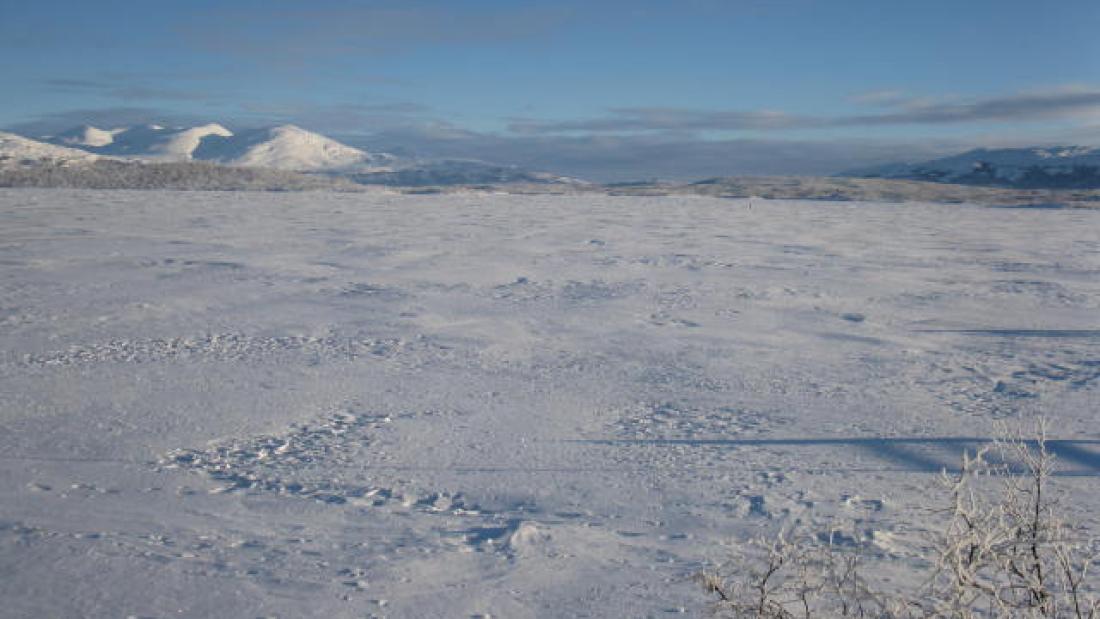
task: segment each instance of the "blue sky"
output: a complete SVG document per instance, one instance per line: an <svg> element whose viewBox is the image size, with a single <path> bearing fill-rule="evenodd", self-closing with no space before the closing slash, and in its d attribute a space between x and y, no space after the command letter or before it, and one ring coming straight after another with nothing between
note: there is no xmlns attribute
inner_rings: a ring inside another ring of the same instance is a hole
<svg viewBox="0 0 1100 619"><path fill-rule="evenodd" d="M361 146L427 155L477 157L611 179L747 173L824 173L848 165L950 152L970 147L1100 141L1100 1L1027 2L1019 0L682 0L675 2L332 1L22 1L0 0L0 76L6 92L0 99L0 126L34 135L81 124L184 123L218 121L233 128L290 121Z"/></svg>

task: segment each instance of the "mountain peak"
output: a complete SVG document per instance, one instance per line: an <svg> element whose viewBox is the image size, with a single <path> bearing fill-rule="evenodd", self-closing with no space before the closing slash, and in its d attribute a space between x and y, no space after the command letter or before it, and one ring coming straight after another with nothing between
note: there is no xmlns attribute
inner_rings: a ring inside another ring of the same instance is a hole
<svg viewBox="0 0 1100 619"><path fill-rule="evenodd" d="M84 124L61 133L56 136L57 140L66 145L78 147L84 146L89 147L101 147L111 144L117 131L105 130L86 124Z"/></svg>
<svg viewBox="0 0 1100 619"><path fill-rule="evenodd" d="M270 127L270 131L273 133L307 134L312 135L321 135L314 132L309 131L297 125L287 123Z"/></svg>
<svg viewBox="0 0 1100 619"><path fill-rule="evenodd" d="M0 166L13 162L18 163L29 160L37 161L44 160L50 160L63 163L70 162L88 162L96 160L97 156L82 149L72 148L41 142L10 133L0 132Z"/></svg>
<svg viewBox="0 0 1100 619"><path fill-rule="evenodd" d="M0 132L0 165L6 168L45 163L58 164L93 162L101 157L126 162L195 160L237 167L273 168L298 172L314 172L342 176L361 184L429 185L469 185L493 183L579 184L578 180L546 173L526 170L513 165L500 165L474 160L421 160L395 157L385 153L369 153L291 124L234 132L216 122L188 128L144 125L108 130L84 126L47 138L52 144ZM88 136L100 136L99 146L89 144Z"/></svg>
<svg viewBox="0 0 1100 619"><path fill-rule="evenodd" d="M293 124L285 124L235 133L217 122L191 127L167 127L156 124L145 124L117 129L106 130L86 125L43 139L50 144L79 149L97 154L156 160L204 160L223 164L250 167L265 167L299 171L374 170L389 163L394 157L384 154L372 154L346 145Z"/></svg>
<svg viewBox="0 0 1100 619"><path fill-rule="evenodd" d="M241 133L232 143L223 144L217 157L220 162L236 165L259 167L269 167L302 171L335 170L357 167L378 167L393 158L388 155L376 155L346 145L322 135L291 124L278 126Z"/></svg>
<svg viewBox="0 0 1100 619"><path fill-rule="evenodd" d="M161 141L151 146L153 152L165 157L173 159L192 159L195 152L199 147L203 140L210 136L216 136L226 138L235 135L230 130L217 123L210 123L205 125L173 131Z"/></svg>

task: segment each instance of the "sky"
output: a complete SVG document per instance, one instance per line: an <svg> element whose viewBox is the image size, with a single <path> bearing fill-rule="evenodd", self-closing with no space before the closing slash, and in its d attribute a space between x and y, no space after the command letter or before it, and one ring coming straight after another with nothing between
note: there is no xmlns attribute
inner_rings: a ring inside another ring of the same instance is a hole
<svg viewBox="0 0 1100 619"><path fill-rule="evenodd" d="M705 177L726 174L826 174L857 166L949 154L975 147L1100 143L1100 3L1095 0L810 0L546 1L451 0L447 1L121 0L0 0L0 128L35 137L82 124L117 126L148 122L184 125L217 121L233 129L290 122L364 148L428 157L462 157L517 164L599 180Z"/></svg>

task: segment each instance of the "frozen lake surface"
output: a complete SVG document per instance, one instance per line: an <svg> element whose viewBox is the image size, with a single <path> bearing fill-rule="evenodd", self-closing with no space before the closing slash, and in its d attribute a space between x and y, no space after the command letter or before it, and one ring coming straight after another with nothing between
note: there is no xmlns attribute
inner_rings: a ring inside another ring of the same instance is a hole
<svg viewBox="0 0 1100 619"><path fill-rule="evenodd" d="M999 421L1025 427L1040 414L1050 419L1066 507L1094 528L1100 503L1100 211L1003 209L961 205L798 202L671 197L223 193L1 190L0 218L0 616L626 617L700 612L707 601L690 576L753 536L796 525L825 533L850 524L886 570L905 567L935 519L929 515L937 472L996 434Z"/></svg>

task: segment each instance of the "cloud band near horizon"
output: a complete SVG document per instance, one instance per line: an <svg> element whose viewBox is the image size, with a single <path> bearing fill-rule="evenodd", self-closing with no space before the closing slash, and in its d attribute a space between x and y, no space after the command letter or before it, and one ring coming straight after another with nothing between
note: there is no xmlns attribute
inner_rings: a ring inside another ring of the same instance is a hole
<svg viewBox="0 0 1100 619"><path fill-rule="evenodd" d="M830 117L797 115L779 111L757 110L706 110L670 107L623 107L610 109L608 115L596 118L553 121L533 119L514 119L507 128L518 134L611 133L690 131L769 131L858 127L1006 122L1032 122L1069 119L1092 113L1100 113L1100 89L1061 88L1045 92L1028 92L961 102L930 102L920 99L895 98L881 103L891 111L878 113Z"/></svg>

